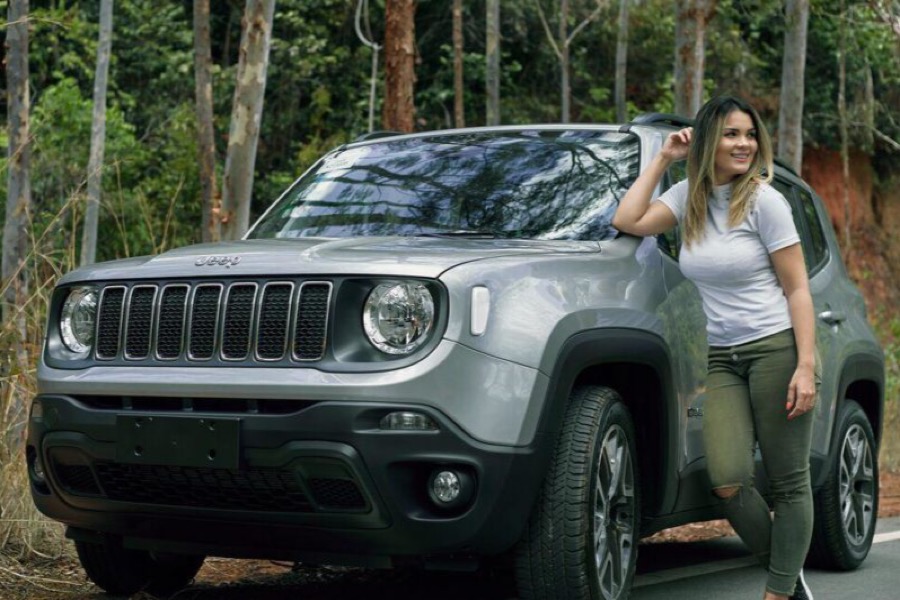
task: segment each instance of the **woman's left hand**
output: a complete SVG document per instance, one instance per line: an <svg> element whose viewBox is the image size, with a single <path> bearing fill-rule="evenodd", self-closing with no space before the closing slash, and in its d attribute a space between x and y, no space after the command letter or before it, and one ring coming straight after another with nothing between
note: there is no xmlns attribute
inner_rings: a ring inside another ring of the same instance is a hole
<svg viewBox="0 0 900 600"><path fill-rule="evenodd" d="M817 394L815 380L814 367L798 366L791 380L788 390L786 409L789 411L788 416L788 420L795 418L811 410L815 405Z"/></svg>

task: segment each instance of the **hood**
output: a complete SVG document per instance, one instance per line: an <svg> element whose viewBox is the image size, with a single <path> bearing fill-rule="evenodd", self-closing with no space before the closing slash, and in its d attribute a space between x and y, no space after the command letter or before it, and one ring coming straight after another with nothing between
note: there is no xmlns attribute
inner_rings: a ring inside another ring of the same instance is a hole
<svg viewBox="0 0 900 600"><path fill-rule="evenodd" d="M66 275L60 282L125 279L129 280L211 276L215 277L319 275L391 275L435 278L448 269L464 263L497 257L600 252L600 243L588 241L561 241L404 237L362 237L341 239L314 238L250 240L210 244L200 244L172 250L159 255L106 262L80 268Z"/></svg>

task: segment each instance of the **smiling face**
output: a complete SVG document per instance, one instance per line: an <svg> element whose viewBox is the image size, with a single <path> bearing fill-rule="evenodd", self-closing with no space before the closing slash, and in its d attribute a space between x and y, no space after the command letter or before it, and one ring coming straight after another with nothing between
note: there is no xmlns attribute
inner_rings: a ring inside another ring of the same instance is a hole
<svg viewBox="0 0 900 600"><path fill-rule="evenodd" d="M715 173L716 185L721 185L729 182L748 171L755 157L758 150L757 131L752 118L749 114L740 110L734 110L726 116L723 126L722 135L717 146L715 156Z"/></svg>

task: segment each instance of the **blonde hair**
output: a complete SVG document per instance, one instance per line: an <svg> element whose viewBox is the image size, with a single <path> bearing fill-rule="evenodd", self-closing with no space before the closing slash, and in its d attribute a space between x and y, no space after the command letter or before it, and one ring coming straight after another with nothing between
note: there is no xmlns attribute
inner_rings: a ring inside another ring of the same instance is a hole
<svg viewBox="0 0 900 600"><path fill-rule="evenodd" d="M718 145L722 137L727 116L736 110L746 113L750 116L757 133L758 149L748 170L733 181L728 220L729 227L735 227L745 219L750 209L758 187L762 183L769 183L773 177L773 155L771 139L763 123L755 109L743 100L729 96L719 96L708 101L698 113L693 131L687 164L688 186L688 200L682 241L687 246L704 238L707 219L707 203L715 185L715 158Z"/></svg>

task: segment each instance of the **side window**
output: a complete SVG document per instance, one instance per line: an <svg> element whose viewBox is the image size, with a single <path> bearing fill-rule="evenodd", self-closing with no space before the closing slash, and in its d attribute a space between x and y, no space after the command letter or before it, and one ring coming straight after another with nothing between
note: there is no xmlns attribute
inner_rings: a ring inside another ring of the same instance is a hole
<svg viewBox="0 0 900 600"><path fill-rule="evenodd" d="M816 271L827 261L828 255L828 247L821 221L817 213L813 197L805 190L797 188L797 193L809 232L808 265L810 272Z"/></svg>
<svg viewBox="0 0 900 600"><path fill-rule="evenodd" d="M820 221L817 215L813 199L808 192L777 179L771 185L785 196L791 206L795 224L801 239L801 244L808 273L812 273L822 265L827 257L827 245Z"/></svg>
<svg viewBox="0 0 900 600"><path fill-rule="evenodd" d="M681 243L680 226L678 226L661 235L657 236L659 248L669 256L677 261ZM663 180L663 190L666 190L676 183L686 178L686 161L679 161L672 164L668 170Z"/></svg>
<svg viewBox="0 0 900 600"><path fill-rule="evenodd" d="M809 272L811 264L811 261L807 229L805 225L805 215L798 208L797 198L794 193L795 188L786 182L778 179L774 179L771 185L786 198L791 207L794 222L801 239L801 245L807 269Z"/></svg>

